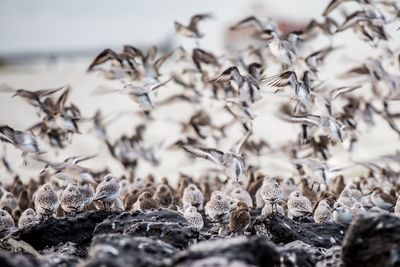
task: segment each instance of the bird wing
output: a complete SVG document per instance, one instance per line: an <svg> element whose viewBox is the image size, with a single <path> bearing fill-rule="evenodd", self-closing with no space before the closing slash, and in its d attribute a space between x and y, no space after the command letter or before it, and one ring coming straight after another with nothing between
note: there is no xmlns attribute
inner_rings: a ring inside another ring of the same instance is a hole
<svg viewBox="0 0 400 267"><path fill-rule="evenodd" d="M188 28L195 31L197 28L197 26L198 22L212 17L212 15L207 13L203 13L205 14L197 14L191 17L191 19Z"/></svg>
<svg viewBox="0 0 400 267"><path fill-rule="evenodd" d="M231 66L233 67L230 67L224 71L219 75L217 75L208 79L209 82L217 84L228 84L232 79L236 81L239 81L241 78L242 77L237 67L235 66Z"/></svg>
<svg viewBox="0 0 400 267"><path fill-rule="evenodd" d="M293 71L287 71L281 74L268 77L264 78L260 81L260 84L266 84L273 87L285 87L289 85L293 85L298 83L296 73Z"/></svg>
<svg viewBox="0 0 400 267"><path fill-rule="evenodd" d="M230 26L230 30L236 30L246 25L250 25L256 28L260 31L264 30L264 26L259 19L254 16L249 16L251 17L247 17L237 23L231 27Z"/></svg>
<svg viewBox="0 0 400 267"><path fill-rule="evenodd" d="M182 147L186 152L195 157L196 157L209 160L216 164L221 164L223 161L224 154L223 152L216 149L208 148L198 148L188 145L183 145Z"/></svg>
<svg viewBox="0 0 400 267"><path fill-rule="evenodd" d="M159 82L154 84L150 86L150 90L149 90L150 92L155 90L163 86L168 83L168 82L172 80L172 77L170 77L170 78L163 82Z"/></svg>
<svg viewBox="0 0 400 267"><path fill-rule="evenodd" d="M96 66L104 63L111 59L115 59L119 61L121 65L123 65L122 64L118 56L113 50L109 49L105 49L97 56L89 66L88 69L88 71L90 71Z"/></svg>
<svg viewBox="0 0 400 267"><path fill-rule="evenodd" d="M252 133L252 131L248 131L244 137L240 140L240 142L233 147L232 150L235 154L240 155L248 139Z"/></svg>

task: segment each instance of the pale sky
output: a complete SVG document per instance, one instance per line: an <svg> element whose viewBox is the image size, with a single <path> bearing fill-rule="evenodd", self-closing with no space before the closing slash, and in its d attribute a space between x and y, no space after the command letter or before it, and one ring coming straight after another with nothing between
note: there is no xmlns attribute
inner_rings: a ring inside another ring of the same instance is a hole
<svg viewBox="0 0 400 267"><path fill-rule="evenodd" d="M305 0L301 1L293 0L203 0L199 1L177 0L149 0L143 1L121 0L116 1L102 0L89 0L85 1L77 0L62 1L46 0L23 0L19 1L11 0L2 0L0 4L0 55L24 53L56 51L91 50L106 47L117 47L127 43L138 45L152 44L164 40L169 36L173 36L174 30L174 19L186 24L192 14L203 12L212 12L216 19L201 24L201 29L208 33L202 42L202 47L214 47L221 43L221 29L247 15L254 13L265 18L271 16L278 17L282 15L296 19L308 19L321 13L328 0Z"/></svg>

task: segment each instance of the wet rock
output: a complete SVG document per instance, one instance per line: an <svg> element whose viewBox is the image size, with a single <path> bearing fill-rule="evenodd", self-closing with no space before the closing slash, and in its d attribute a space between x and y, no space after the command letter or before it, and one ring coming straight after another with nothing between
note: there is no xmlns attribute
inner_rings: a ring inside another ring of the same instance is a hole
<svg viewBox="0 0 400 267"><path fill-rule="evenodd" d="M0 266L15 267L39 267L40 265L39 261L33 256L28 254L15 253L3 250L0 250Z"/></svg>
<svg viewBox="0 0 400 267"><path fill-rule="evenodd" d="M288 243L278 249L281 250L289 250L300 249L307 253L311 258L314 263L316 263L316 266L324 267L328 266L335 267L343 266L341 259L341 246L333 246L328 249L319 247L315 247L298 240Z"/></svg>
<svg viewBox="0 0 400 267"><path fill-rule="evenodd" d="M175 254L178 250L174 247L160 240L155 240L145 237L132 237L119 234L105 234L103 235L98 235L93 238L89 251L89 257L83 264L83 266L113 266L117 267L134 266L140 267L141 266L166 266L166 259Z"/></svg>
<svg viewBox="0 0 400 267"><path fill-rule="evenodd" d="M372 213L356 217L350 227L343 241L342 256L345 266L379 266L383 267L388 266L400 266L400 219L394 215L386 214L378 214Z"/></svg>
<svg viewBox="0 0 400 267"><path fill-rule="evenodd" d="M72 242L76 244L80 247L84 247L89 244L92 237L96 225L104 220L109 216L116 213L108 211L91 211L83 213L74 216L62 218L50 218L46 220L43 220L38 223L25 228L15 233L20 239L28 243L36 249L38 250L42 250L48 247L58 246L61 243Z"/></svg>
<svg viewBox="0 0 400 267"><path fill-rule="evenodd" d="M125 212L121 214L112 215L107 219L97 225L94 233L95 235L109 233L121 233L132 236L143 236L161 240L172 245L177 248L181 249L185 248L190 244L194 242L199 238L199 234L191 229L189 225L182 215L177 212L166 209L157 209L159 210L145 211Z"/></svg>
<svg viewBox="0 0 400 267"><path fill-rule="evenodd" d="M202 242L191 246L186 250L173 257L168 265L181 267L190 266L279 266L281 263L285 266L313 266L313 263L308 254L301 250L285 250L278 252L270 242L265 237L252 237L248 238L243 236L226 239L212 240Z"/></svg>
<svg viewBox="0 0 400 267"><path fill-rule="evenodd" d="M319 247L328 248L335 245L341 244L344 234L346 231L346 226L342 226L334 223L319 224L315 223L302 223L296 222L284 216L277 214L272 214L274 215L261 216L255 219L250 227L250 231L254 235L267 237L276 244L286 244L293 241L299 240L307 244L309 244L315 247Z"/></svg>

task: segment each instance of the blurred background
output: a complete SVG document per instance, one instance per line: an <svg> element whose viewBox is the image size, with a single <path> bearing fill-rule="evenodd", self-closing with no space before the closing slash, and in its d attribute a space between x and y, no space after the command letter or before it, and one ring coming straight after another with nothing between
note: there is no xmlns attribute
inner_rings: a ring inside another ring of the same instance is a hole
<svg viewBox="0 0 400 267"><path fill-rule="evenodd" d="M199 25L205 37L199 41L202 48L220 54L240 40L229 32L228 27L249 15L275 19L281 29L293 30L300 29L309 23L312 18L319 19L329 0L234 0L207 0L197 1L179 0L159 1L155 0L139 1L124 0L114 1L102 0L82 1L78 0L62 1L44 0L28 1L2 0L0 6L0 82L12 87L33 90L59 87L69 83L72 89L71 100L79 106L83 117L90 119L98 108L109 117L123 111L129 114L110 123L110 138L115 138L124 133L132 133L135 125L143 122L143 118L135 113L138 109L136 104L123 95L93 96L92 91L100 85L119 87L120 83L109 81L99 75L86 73L86 69L95 56L106 47L120 51L126 43L145 49L156 44L161 51L169 51L181 45L187 48L194 47L193 41L183 39L175 35L174 20L187 24L191 16L197 13L211 12L215 18ZM92 122L82 122L83 134L74 136L72 144L64 150L53 151L47 147L46 158L57 162L69 156L98 154L97 158L82 164L94 168L108 168L117 175L123 174L123 170L119 163L111 158L104 144L97 139L92 131ZM276 119L274 113L277 106L284 98L265 92L270 101L259 105L256 109L259 116L255 122L255 136L262 136L272 144L284 143L295 139L298 131L297 126L286 124ZM384 122L378 122L378 127L368 130L368 135L363 135L354 155L345 154L342 148L337 148L339 155L344 155L333 160L344 162L350 158L366 159L393 152L399 147L398 138ZM163 143L164 147L174 142L181 136L179 123L166 123L172 119L178 121L190 107L169 107L155 111L155 117L165 119L149 123L145 140L147 144ZM201 161L191 161L180 152L163 149L160 153L161 165L156 168L147 163L139 164L138 175L152 173L158 177L167 176L175 177L180 172L194 173L212 166ZM18 98L11 98L10 94L1 93L0 98L0 124L6 124L16 129L25 130L38 120L33 109ZM358 64L364 60L366 54L373 55L377 53L366 44L353 37L352 33L345 32L335 39L335 46L345 42L349 49L343 56L328 63L330 74L343 72L347 66ZM33 161L27 166L23 166L19 151L7 144L6 151L11 163L25 179L40 172L44 165ZM290 173L293 169L278 155L266 155L263 167L267 173L274 174ZM225 149L242 137L242 131L238 128L219 147ZM391 25L389 32L394 34L392 44L398 43L399 37L395 25ZM174 88L160 89L156 99L160 99L172 92ZM1 180L6 181L10 175L0 168ZM350 2L346 7L352 8Z"/></svg>

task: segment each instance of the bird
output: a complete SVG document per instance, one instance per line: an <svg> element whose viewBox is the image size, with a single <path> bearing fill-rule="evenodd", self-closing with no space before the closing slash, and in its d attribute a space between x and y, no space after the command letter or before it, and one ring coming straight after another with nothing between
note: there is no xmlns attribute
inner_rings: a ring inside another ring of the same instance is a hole
<svg viewBox="0 0 400 267"><path fill-rule="evenodd" d="M352 216L354 218L358 216L359 214L363 214L366 211L362 204L363 203L356 201L358 202L355 202L351 208Z"/></svg>
<svg viewBox="0 0 400 267"><path fill-rule="evenodd" d="M124 85L122 89L114 89L98 87L95 91L98 94L103 94L112 92L116 92L130 96L133 101L139 104L143 111L148 112L154 108L154 104L150 97L150 93L167 84L173 78L170 78L162 82L153 82L147 83L143 85L137 85L130 83Z"/></svg>
<svg viewBox="0 0 400 267"><path fill-rule="evenodd" d="M352 218L353 219L351 210L347 207L343 205L339 202L336 202L334 206L333 213L332 212L333 217L333 221L338 224L349 224L352 222Z"/></svg>
<svg viewBox="0 0 400 267"><path fill-rule="evenodd" d="M236 180L240 183L244 180L245 176L244 174L245 170L245 162L244 158L241 154L244 145L252 132L250 130L238 144L233 147L229 152L224 152L220 150L212 148L199 148L187 145L184 145L183 148L186 152L195 157L206 159L223 168L226 174L231 178Z"/></svg>
<svg viewBox="0 0 400 267"><path fill-rule="evenodd" d="M263 183L261 187L261 196L265 204L266 202L270 203L274 206L278 204L280 202L282 193L280 186L276 179L276 177L265 177Z"/></svg>
<svg viewBox="0 0 400 267"><path fill-rule="evenodd" d="M287 201L288 209L288 214L294 218L308 216L312 215L312 208L310 200L302 195L299 191L293 191L289 196L288 203Z"/></svg>
<svg viewBox="0 0 400 267"><path fill-rule="evenodd" d="M224 85L226 86L230 84L231 80L235 82L238 88L238 96L241 101L244 101L249 103L253 103L262 99L262 95L258 92L260 88L260 82L257 76L253 73L258 73L257 71L250 74L242 75L239 70L236 66L232 66L223 71L222 73L209 78L208 80L210 83ZM253 66L256 70L261 69L261 65L257 65Z"/></svg>
<svg viewBox="0 0 400 267"><path fill-rule="evenodd" d="M176 21L175 22L175 29L177 33L189 38L196 38L198 39L203 37L204 35L199 31L198 27L198 23L206 19L212 18L212 15L207 13L203 13L205 14L197 14L192 16L191 18L188 26L186 26Z"/></svg>
<svg viewBox="0 0 400 267"><path fill-rule="evenodd" d="M135 211L136 210L142 210L140 211L146 210L157 209L159 208L159 204L157 200L153 199L153 197L151 193L147 191L143 191L139 196L136 202L133 207Z"/></svg>
<svg viewBox="0 0 400 267"><path fill-rule="evenodd" d="M57 210L59 206L59 201L58 197L51 184L47 183L43 185L42 185L35 194L34 197L34 203L37 214L43 218L47 218L53 215Z"/></svg>
<svg viewBox="0 0 400 267"><path fill-rule="evenodd" d="M313 213L314 213L313 218L314 216L314 221L317 223L324 223L331 222L332 220L332 210L328 202L328 200L324 199L323 199L316 204L316 208Z"/></svg>
<svg viewBox="0 0 400 267"><path fill-rule="evenodd" d="M285 212L282 206L276 203L268 201L266 201L263 206L261 211L261 215L266 215L275 214L277 213L281 215L285 216Z"/></svg>
<svg viewBox="0 0 400 267"><path fill-rule="evenodd" d="M106 174L108 175L104 176L103 180L96 188L95 196L93 200L94 201L100 201L109 206L119 195L120 193L120 186L119 179L111 174Z"/></svg>
<svg viewBox="0 0 400 267"><path fill-rule="evenodd" d="M161 207L167 208L174 203L174 196L172 192L168 186L164 184L160 184L157 188L157 189L155 193L154 199L158 201Z"/></svg>
<svg viewBox="0 0 400 267"><path fill-rule="evenodd" d="M220 191L214 191L211 196L210 200L206 203L205 208L205 213L211 220L216 221L224 221L228 219L230 208L229 202L229 198L226 196Z"/></svg>
<svg viewBox="0 0 400 267"><path fill-rule="evenodd" d="M67 213L76 213L82 211L85 205L85 203L81 192L79 188L74 185L71 184L66 187L63 192L60 199L60 203L63 210Z"/></svg>
<svg viewBox="0 0 400 267"><path fill-rule="evenodd" d="M230 193L230 195L231 197L240 201L246 203L246 205L250 208L254 207L253 206L253 204L252 199L250 195L244 188L240 187L239 187L235 189Z"/></svg>
<svg viewBox="0 0 400 267"><path fill-rule="evenodd" d="M203 228L204 224L203 218L201 214L197 211L196 207L192 206L188 206L185 210L183 215L184 217L191 227L197 231L199 231Z"/></svg>
<svg viewBox="0 0 400 267"><path fill-rule="evenodd" d="M386 193L379 187L375 187L371 193L371 199L373 204L378 207L385 210L392 210L394 206L395 208L396 202L396 198Z"/></svg>
<svg viewBox="0 0 400 267"><path fill-rule="evenodd" d="M4 207L8 207L12 210L14 210L18 208L19 206L17 199L15 198L13 193L9 192L7 192L3 194L3 195L0 199L0 209L3 209Z"/></svg>
<svg viewBox="0 0 400 267"><path fill-rule="evenodd" d="M292 88L294 92L294 96L303 107L307 109L310 105L311 81L310 76L310 72L306 71L303 73L302 80L299 81L297 77L296 72L292 71L286 71L278 75L268 77L261 79L260 84L266 84L272 87L278 88L278 91L288 86Z"/></svg>
<svg viewBox="0 0 400 267"><path fill-rule="evenodd" d="M251 220L251 216L249 210L249 208L245 202L240 201L237 205L236 209L230 212L229 217L229 222L228 226L231 233L239 233L245 229L250 224Z"/></svg>
<svg viewBox="0 0 400 267"><path fill-rule="evenodd" d="M4 210L0 210L0 230L1 232L8 231L15 227L14 221L12 217L8 212Z"/></svg>
<svg viewBox="0 0 400 267"><path fill-rule="evenodd" d="M181 199L183 206L193 206L197 208L199 210L203 210L204 196L202 191L194 184L189 184L183 191L183 193Z"/></svg>
<svg viewBox="0 0 400 267"><path fill-rule="evenodd" d="M26 227L33 223L37 222L37 215L35 211L33 209L29 208L25 210L24 210L21 215L18 221L18 228L21 229Z"/></svg>
<svg viewBox="0 0 400 267"><path fill-rule="evenodd" d="M41 154L44 152L40 150L37 140L36 136L31 132L26 132L14 129L6 125L2 125L0 128L0 141L12 144L18 149L22 151L22 156L24 160L25 165L27 165L26 156L27 158L28 153Z"/></svg>

